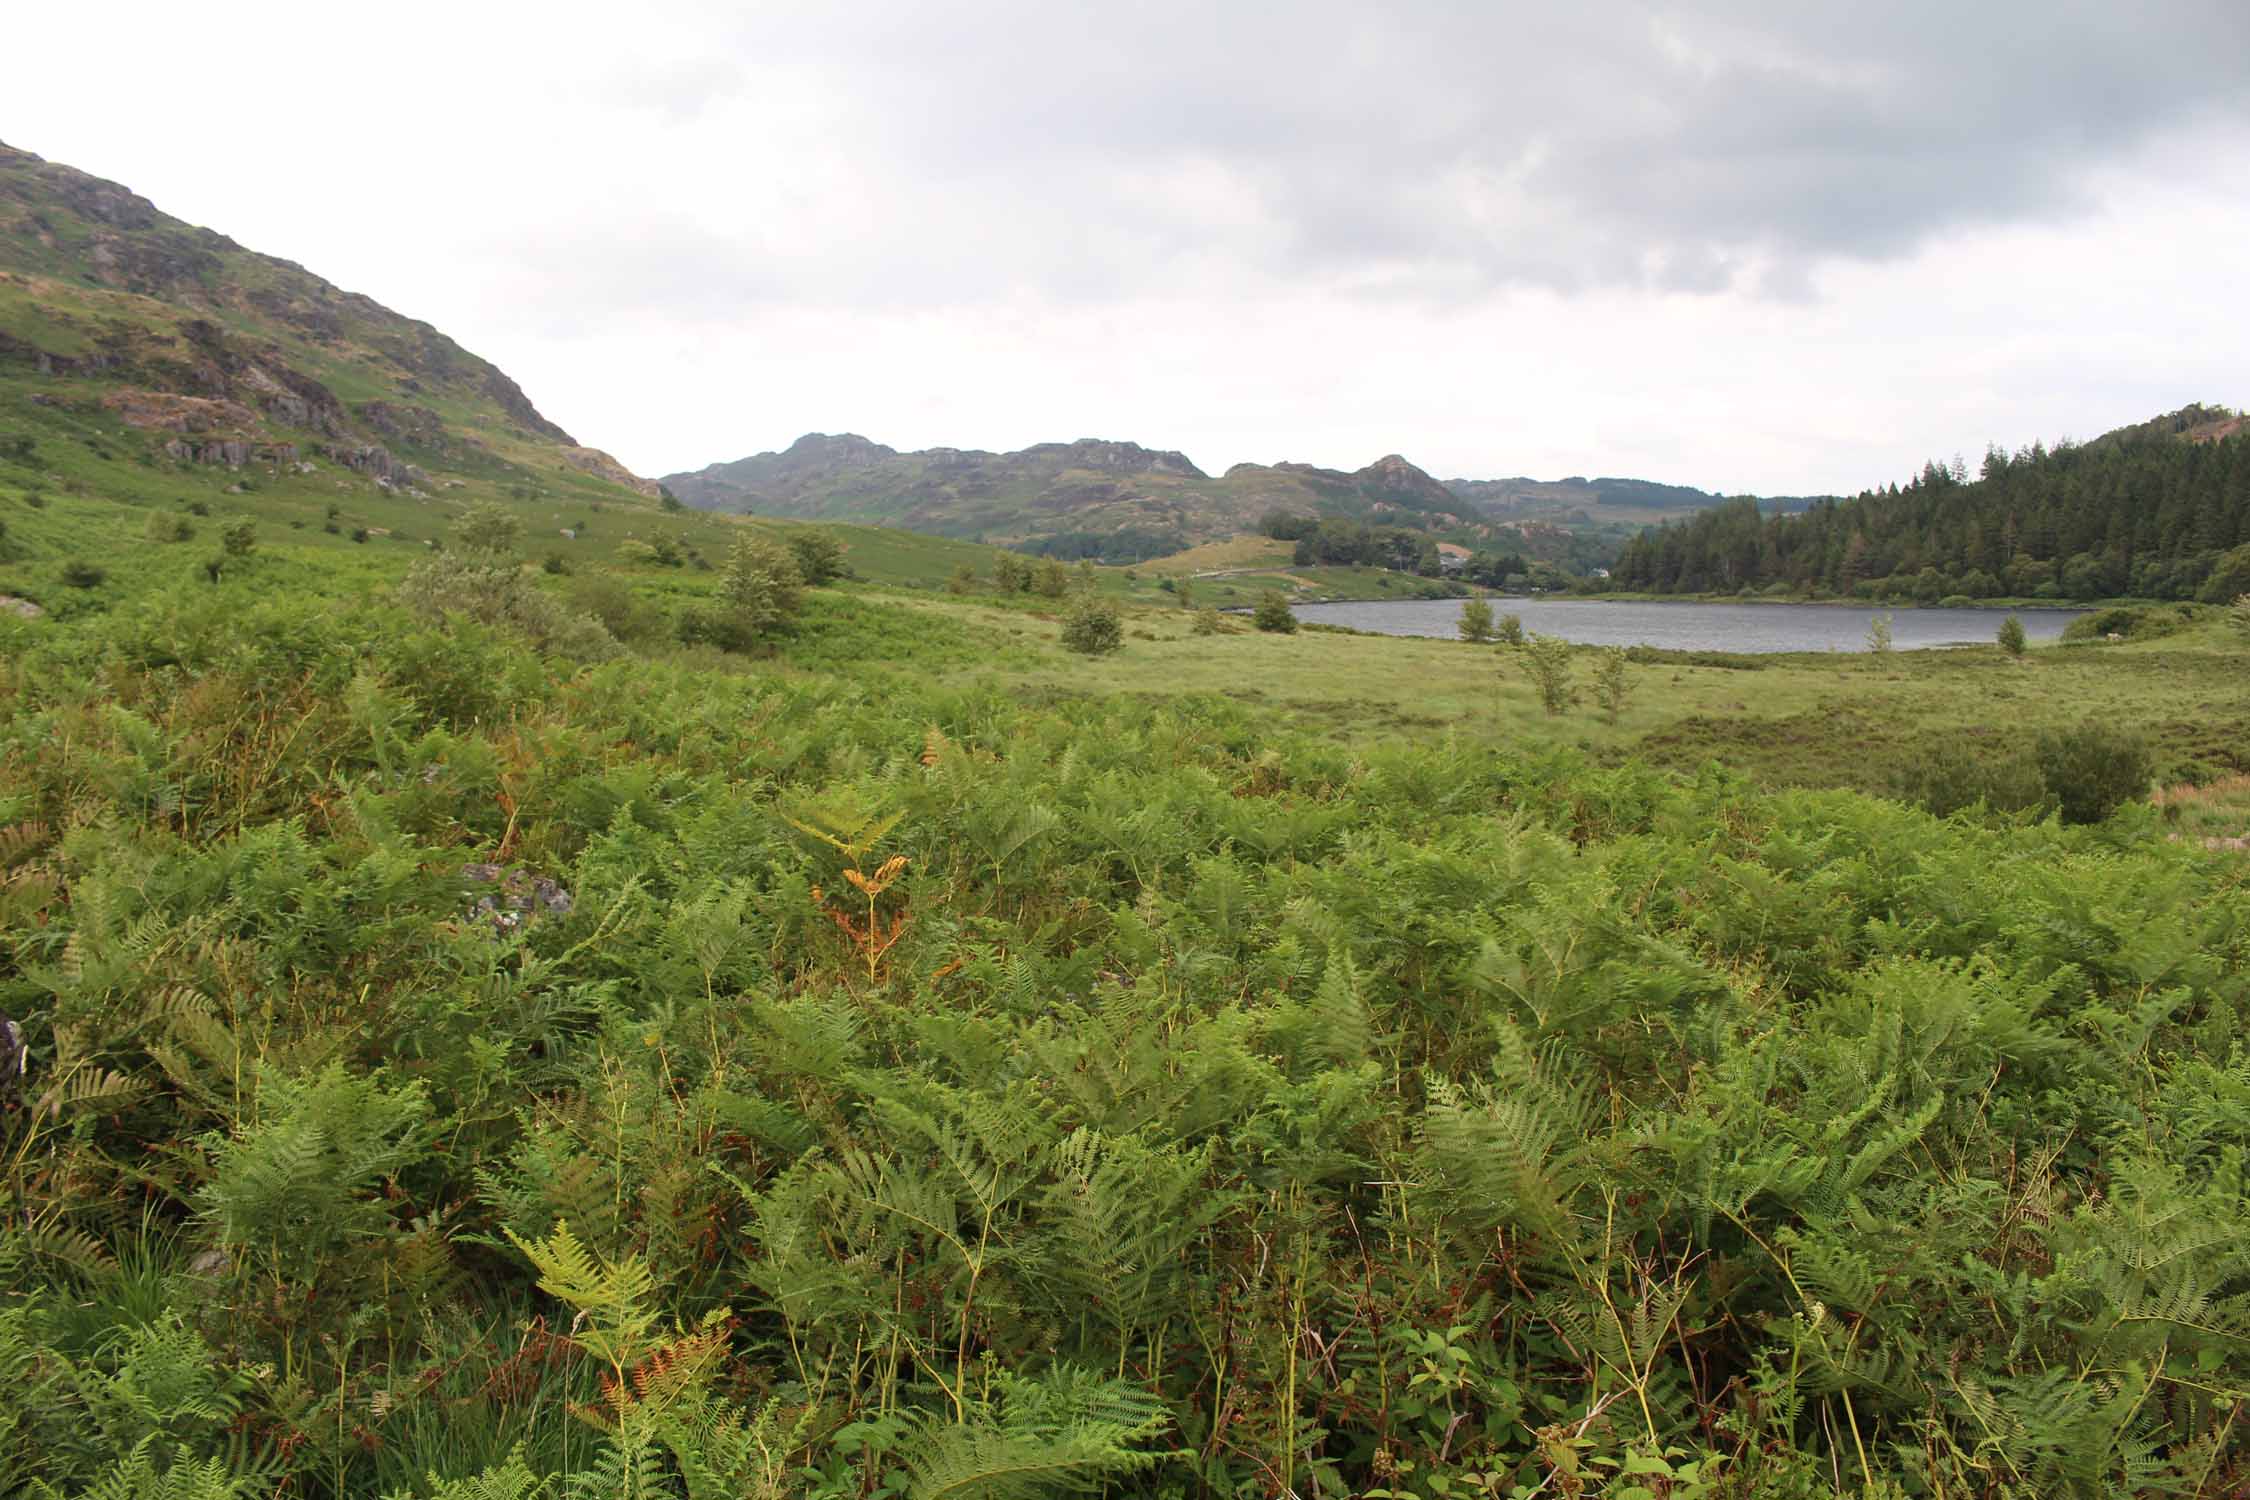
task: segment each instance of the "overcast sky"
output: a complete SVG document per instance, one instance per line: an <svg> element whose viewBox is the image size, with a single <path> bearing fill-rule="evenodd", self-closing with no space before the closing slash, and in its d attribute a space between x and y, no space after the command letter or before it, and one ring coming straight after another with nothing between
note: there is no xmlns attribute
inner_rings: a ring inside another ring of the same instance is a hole
<svg viewBox="0 0 2250 1500"><path fill-rule="evenodd" d="M1353 467L1395 450L1443 476L1623 474L1761 494L1854 489L1907 475L1926 458L2096 432L2198 399L2250 403L2250 5L2243 0L1742 0L1735 4L1539 3L708 3L128 4L11 12L0 140L126 183L163 207L431 322L511 373L554 420L651 475L783 446L804 431L856 431L897 446L1007 447L1096 435L1182 449L1208 469L1284 458Z"/></svg>

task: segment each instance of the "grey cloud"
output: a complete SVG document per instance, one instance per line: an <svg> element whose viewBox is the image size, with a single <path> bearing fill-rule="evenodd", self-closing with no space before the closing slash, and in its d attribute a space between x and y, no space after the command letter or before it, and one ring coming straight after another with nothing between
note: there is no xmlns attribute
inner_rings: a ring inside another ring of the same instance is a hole
<svg viewBox="0 0 2250 1500"><path fill-rule="evenodd" d="M2250 9L2236 0L2184 0L2136 6L2022 0L1834 6L1767 0L1688 8L1587 0L1566 12L1541 4L1045 4L806 7L730 26L750 88L761 65L818 77L838 102L835 146L854 166L837 191L889 195L904 213L896 245L866 244L774 272L797 295L913 300L940 287L957 299L1028 287L1069 298L1162 287L1191 262L1201 275L1309 279L1434 293L1520 282L1570 289L1618 282L1712 291L1756 273L1785 289L1825 258L1892 259L1963 226L2063 218L2086 206L2088 169L2121 161L2173 129L2250 117ZM1214 219L1207 204L1120 188L1199 168L1221 175L1246 211Z"/></svg>

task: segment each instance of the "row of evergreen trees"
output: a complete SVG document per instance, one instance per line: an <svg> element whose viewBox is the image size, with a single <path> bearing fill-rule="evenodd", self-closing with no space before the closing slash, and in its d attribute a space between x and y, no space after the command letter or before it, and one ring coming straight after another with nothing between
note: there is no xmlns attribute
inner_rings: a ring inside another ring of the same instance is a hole
<svg viewBox="0 0 2250 1500"><path fill-rule="evenodd" d="M1732 592L1755 589L1936 600L1947 596L2089 598L2127 596L2224 601L2250 590L2250 435L2205 442L2182 441L2159 424L2086 444L1988 453L1975 480L1962 464L1928 464L1914 481L1815 505L1797 515L1765 515L1753 499L1735 499L1678 524L1648 530L1627 544L1613 570L1613 587L1650 592Z"/></svg>

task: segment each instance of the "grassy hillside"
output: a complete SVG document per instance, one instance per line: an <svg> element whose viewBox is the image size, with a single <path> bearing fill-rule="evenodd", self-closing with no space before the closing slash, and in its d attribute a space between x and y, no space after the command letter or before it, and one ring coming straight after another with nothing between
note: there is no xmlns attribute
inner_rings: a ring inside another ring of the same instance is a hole
<svg viewBox="0 0 2250 1500"><path fill-rule="evenodd" d="M654 508L655 488L545 419L507 375L436 331L300 268L169 217L125 188L0 144L0 486L161 506L245 496L239 505L277 523L325 523L332 505L369 530L419 538L438 534L470 499L521 504L536 530L558 530L600 504L630 513Z"/></svg>

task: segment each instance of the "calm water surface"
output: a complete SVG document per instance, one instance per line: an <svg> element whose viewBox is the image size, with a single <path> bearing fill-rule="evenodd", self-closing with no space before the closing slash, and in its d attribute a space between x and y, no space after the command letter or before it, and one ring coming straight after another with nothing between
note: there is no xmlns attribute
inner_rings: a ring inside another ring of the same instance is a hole
<svg viewBox="0 0 2250 1500"><path fill-rule="evenodd" d="M1519 615L1527 631L1594 645L1645 645L1667 649L1756 653L1866 650L1870 623L1877 614L1890 614L1894 648L1911 649L1965 643L1991 643L2005 615L2004 611L1936 608L1884 610L1846 606L1493 598L1493 616ZM1458 599L1302 605L1293 609L1299 620L1385 634L1454 637L1462 604ZM2016 610L2030 640L2058 638L2067 622L2086 611L2067 609Z"/></svg>

